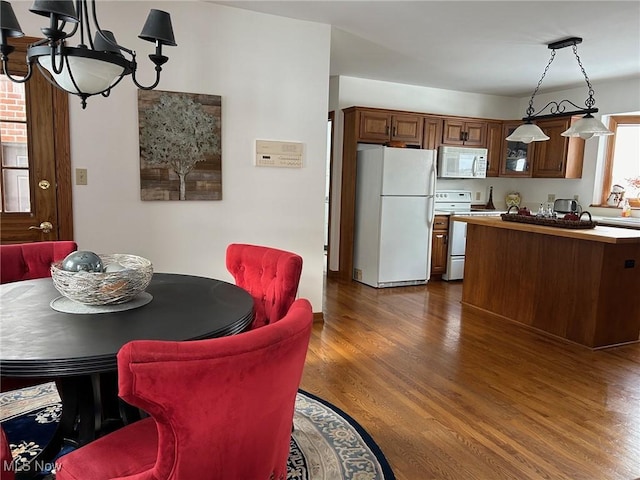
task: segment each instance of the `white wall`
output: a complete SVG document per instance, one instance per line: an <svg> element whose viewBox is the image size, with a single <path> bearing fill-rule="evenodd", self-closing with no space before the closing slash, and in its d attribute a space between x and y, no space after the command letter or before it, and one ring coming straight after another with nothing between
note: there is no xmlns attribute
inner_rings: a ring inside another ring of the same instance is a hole
<svg viewBox="0 0 640 480"><path fill-rule="evenodd" d="M202 275L233 281L225 267L225 248L231 242L258 243L294 251L303 256L304 264L299 295L310 299L316 312L322 311L323 262L324 183L326 159L326 122L328 99L330 27L201 2L116 2L98 1L100 27L114 31L120 44L136 50L142 70L138 80L144 84L152 83L153 69L147 57L154 46L137 38L150 7L171 11L177 46L164 49L170 59L164 68L158 90L222 95L222 155L223 201L147 202L140 201L137 102L137 90L128 78L116 87L109 98L91 97L85 110L81 110L79 99L70 96L72 168L88 168L88 186L73 186L74 236L81 248L103 253L136 253L151 259L156 271ZM274 169L253 167L255 139L296 141L304 143L304 167L300 169ZM40 37L39 29L47 20L28 12L31 2L12 2L25 34Z"/></svg>
<svg viewBox="0 0 640 480"><path fill-rule="evenodd" d="M336 131L334 139L334 166L332 198L332 224L330 269L338 270L341 167L342 163L343 120L342 109L354 106L383 108L428 113L499 119L521 119L524 115L531 95L520 99L476 94L347 77L335 77L330 81L331 99L330 108L336 111ZM534 179L490 178L482 180L439 180L437 189L465 189L482 194L479 202L486 203L489 187L493 186L493 199L497 209L507 208L504 200L508 192L520 192L524 204L536 208L542 202L546 203L548 193L556 194L556 198L572 198L577 194L585 210L592 201L605 144L605 137L589 139L585 145L583 175L581 179ZM609 82L600 84L592 82L595 91L596 105L599 109L598 115L626 113L640 110L640 95L639 82L636 78ZM534 108L541 108L552 100L569 99L577 105L584 105L587 95L586 86L559 92L535 95ZM593 213L599 215L617 215L618 211L590 208Z"/></svg>

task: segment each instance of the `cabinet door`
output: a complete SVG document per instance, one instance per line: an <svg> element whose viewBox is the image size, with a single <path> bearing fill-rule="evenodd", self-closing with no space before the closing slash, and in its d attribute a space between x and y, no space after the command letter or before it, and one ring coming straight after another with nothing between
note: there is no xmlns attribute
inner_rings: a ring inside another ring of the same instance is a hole
<svg viewBox="0 0 640 480"><path fill-rule="evenodd" d="M449 145L464 145L464 122L460 120L456 119L451 119L445 118L443 125L443 132L442 143Z"/></svg>
<svg viewBox="0 0 640 480"><path fill-rule="evenodd" d="M464 127L465 133L464 145L471 147L486 147L487 122L466 122Z"/></svg>
<svg viewBox="0 0 640 480"><path fill-rule="evenodd" d="M382 143L389 141L391 132L391 115L385 113L377 112L362 111L358 113L360 117L359 126L359 131L358 140L363 142Z"/></svg>
<svg viewBox="0 0 640 480"><path fill-rule="evenodd" d="M533 142L528 144L521 142L513 142L504 140L503 145L503 149L501 157L500 176L505 177L531 177L531 170L530 166L533 150L533 144L538 142ZM503 138L508 137L523 122L505 122L503 125Z"/></svg>
<svg viewBox="0 0 640 480"><path fill-rule="evenodd" d="M444 122L442 143L450 145L462 145L472 147L486 147L486 142L487 122L481 122L467 121L450 118L445 118Z"/></svg>
<svg viewBox="0 0 640 480"><path fill-rule="evenodd" d="M487 125L487 146L488 150L487 163L487 177L498 177L500 172L500 163L502 150L502 146L505 141L503 135L503 127L502 122L489 122Z"/></svg>
<svg viewBox="0 0 640 480"><path fill-rule="evenodd" d="M404 142L408 144L422 146L423 130L423 117L415 115L392 115L392 121L391 140L400 141Z"/></svg>
<svg viewBox="0 0 640 480"><path fill-rule="evenodd" d="M436 215L434 218L434 225L432 237L432 242L431 273L440 275L446 273L448 246L448 238L449 220L448 216Z"/></svg>
<svg viewBox="0 0 640 480"><path fill-rule="evenodd" d="M424 118L424 131L422 147L424 149L429 149L433 150L438 148L440 146L442 134L442 119L438 117L432 117L428 116Z"/></svg>
<svg viewBox="0 0 640 480"><path fill-rule="evenodd" d="M584 140L577 137L564 137L560 134L568 129L572 122L571 118L566 117L557 119L545 119L535 123L551 138L543 142L537 142L533 156L533 177L554 178L580 178L582 173L582 163L584 151Z"/></svg>

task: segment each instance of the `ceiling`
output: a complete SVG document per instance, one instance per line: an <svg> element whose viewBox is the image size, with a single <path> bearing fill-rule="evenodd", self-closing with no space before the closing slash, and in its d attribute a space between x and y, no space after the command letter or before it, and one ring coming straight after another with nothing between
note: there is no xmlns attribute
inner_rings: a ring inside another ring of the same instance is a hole
<svg viewBox="0 0 640 480"><path fill-rule="evenodd" d="M546 44L569 37L583 37L583 42L578 47L578 54L597 94L597 84L608 79L636 78L640 81L640 1L395 1L262 1L237 0L212 2L263 13L332 25L330 74L356 77L460 91L520 97L530 96L540 79L551 54ZM556 50L556 56L540 88L541 92L584 86L586 100L586 84L574 55L570 47Z"/></svg>

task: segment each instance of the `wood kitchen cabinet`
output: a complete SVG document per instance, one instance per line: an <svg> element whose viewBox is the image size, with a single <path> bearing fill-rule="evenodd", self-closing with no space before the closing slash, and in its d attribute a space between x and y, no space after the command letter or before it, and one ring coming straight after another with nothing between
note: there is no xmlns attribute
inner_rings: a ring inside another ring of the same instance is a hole
<svg viewBox="0 0 640 480"><path fill-rule="evenodd" d="M431 270L431 275L437 275L439 276L446 273L448 248L449 216L445 215L435 215L434 220L434 224L432 236L432 247Z"/></svg>
<svg viewBox="0 0 640 480"><path fill-rule="evenodd" d="M487 122L483 121L468 120L460 118L449 117L445 117L443 123L443 129L442 144L446 145L450 145L474 147L486 147Z"/></svg>
<svg viewBox="0 0 640 480"><path fill-rule="evenodd" d="M536 123L550 139L542 142L535 142L532 159L532 176L536 178L581 178L582 172L585 140L578 137L564 137L560 134L568 129L575 121L579 120L581 116L541 119Z"/></svg>
<svg viewBox="0 0 640 480"><path fill-rule="evenodd" d="M435 150L440 146L441 142L443 121L441 117L435 116L424 116L424 130L422 148L425 149Z"/></svg>
<svg viewBox="0 0 640 480"><path fill-rule="evenodd" d="M534 144L539 142L532 142L528 144L521 142L508 141L504 140L519 126L524 122L521 121L512 121L507 122L503 122L502 143L500 171L499 177L532 177L532 171L531 166Z"/></svg>
<svg viewBox="0 0 640 480"><path fill-rule="evenodd" d="M487 147L488 151L487 160L487 168L486 177L498 177L500 173L500 169L503 145L505 142L503 134L503 122L487 122Z"/></svg>
<svg viewBox="0 0 640 480"><path fill-rule="evenodd" d="M408 145L422 146L423 131L424 120L422 116L402 113L394 114L385 111L377 110L358 110L359 123L358 141L368 143L385 143L391 141L396 141L403 142Z"/></svg>

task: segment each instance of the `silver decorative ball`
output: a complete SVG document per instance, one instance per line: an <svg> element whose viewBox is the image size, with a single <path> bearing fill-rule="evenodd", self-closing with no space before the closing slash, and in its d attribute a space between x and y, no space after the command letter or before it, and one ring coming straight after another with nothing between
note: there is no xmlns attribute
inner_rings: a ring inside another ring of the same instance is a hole
<svg viewBox="0 0 640 480"><path fill-rule="evenodd" d="M78 251L70 253L62 262L61 267L64 271L76 272L82 271L91 272L103 272L104 268L101 258L95 253L88 251Z"/></svg>

